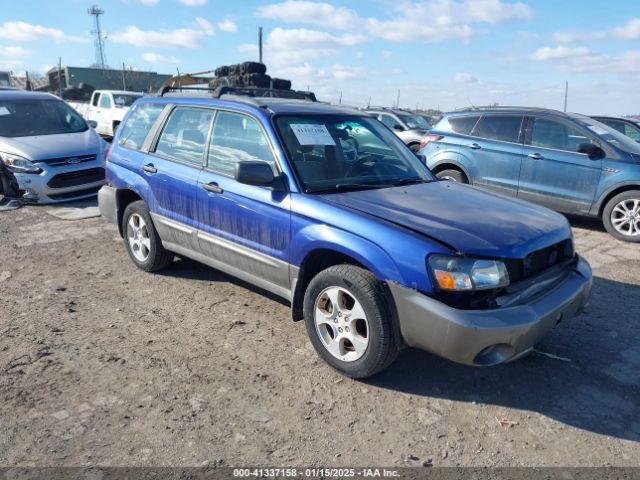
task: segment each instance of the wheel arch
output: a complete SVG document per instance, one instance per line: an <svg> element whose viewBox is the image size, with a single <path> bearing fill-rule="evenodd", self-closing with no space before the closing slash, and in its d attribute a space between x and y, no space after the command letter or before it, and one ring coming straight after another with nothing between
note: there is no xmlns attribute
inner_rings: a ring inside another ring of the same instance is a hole
<svg viewBox="0 0 640 480"><path fill-rule="evenodd" d="M128 189L121 189L117 190L116 195L117 216L118 228L121 237L123 236L122 223L124 212L127 206L132 203L143 199L137 192L132 189L126 188Z"/></svg>
<svg viewBox="0 0 640 480"><path fill-rule="evenodd" d="M472 178L467 169L459 162L455 160L442 160L432 167L431 170L434 175L444 170L452 169L457 170L464 174L471 185L473 183Z"/></svg>
<svg viewBox="0 0 640 480"><path fill-rule="evenodd" d="M598 218L602 218L603 212L604 214L604 209L609 201L615 196L628 191L640 190L640 183L630 183L632 182L624 184L615 186L608 190L603 193L595 204L592 212L596 214Z"/></svg>

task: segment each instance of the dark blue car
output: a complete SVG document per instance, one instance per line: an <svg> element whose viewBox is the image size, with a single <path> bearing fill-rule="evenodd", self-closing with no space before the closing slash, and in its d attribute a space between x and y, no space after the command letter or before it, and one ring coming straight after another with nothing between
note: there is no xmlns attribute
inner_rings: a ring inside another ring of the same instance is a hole
<svg viewBox="0 0 640 480"><path fill-rule="evenodd" d="M590 117L551 110L520 107L502 107L498 108L476 108L446 114L423 141L421 152L427 159L427 164L437 177L468 183L545 206L563 213L600 218L608 232L618 239L631 242L640 242L640 144L616 130Z"/></svg>
<svg viewBox="0 0 640 480"><path fill-rule="evenodd" d="M388 366L402 347L418 347L463 364L485 366L513 360L528 352L554 325L579 313L587 302L592 280L589 265L574 252L571 230L565 218L550 210L452 182L438 181L410 150L380 121L359 111L312 102L234 95L189 97L173 95L138 100L116 135L107 163L108 184L98 193L101 214L118 225L131 260L141 269L152 272L170 264L176 255L192 258L291 301L293 320L304 320L311 341L321 358L346 375L362 379Z"/></svg>

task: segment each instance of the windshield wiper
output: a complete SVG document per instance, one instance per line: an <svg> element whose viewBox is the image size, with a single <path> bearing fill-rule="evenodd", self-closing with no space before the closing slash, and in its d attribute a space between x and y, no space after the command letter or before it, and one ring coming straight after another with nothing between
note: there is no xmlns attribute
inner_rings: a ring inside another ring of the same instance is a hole
<svg viewBox="0 0 640 480"><path fill-rule="evenodd" d="M337 184L333 187L331 187L316 189L310 188L306 189L307 193L334 192L351 190L352 191L358 190L373 189L383 188L389 186L384 184L369 184L347 183Z"/></svg>
<svg viewBox="0 0 640 480"><path fill-rule="evenodd" d="M428 180L420 178L414 177L416 178L406 178L400 179L392 183L392 186L396 187L397 186L402 186L406 185L417 184L428 183Z"/></svg>

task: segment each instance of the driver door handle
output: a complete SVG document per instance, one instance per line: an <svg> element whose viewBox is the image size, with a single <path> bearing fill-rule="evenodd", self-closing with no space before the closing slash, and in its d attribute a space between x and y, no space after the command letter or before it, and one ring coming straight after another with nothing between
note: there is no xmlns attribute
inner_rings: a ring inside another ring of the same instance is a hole
<svg viewBox="0 0 640 480"><path fill-rule="evenodd" d="M478 144L476 143L471 143L473 144L468 145L468 148L475 150L483 148Z"/></svg>
<svg viewBox="0 0 640 480"><path fill-rule="evenodd" d="M209 192L219 194L223 193L223 189L217 184L214 182L212 182L207 184L203 184L202 187Z"/></svg>
<svg viewBox="0 0 640 480"><path fill-rule="evenodd" d="M534 160L543 160L544 158L544 156L543 156L538 153L531 153L533 154L529 154L528 157Z"/></svg>
<svg viewBox="0 0 640 480"><path fill-rule="evenodd" d="M148 173L153 174L157 173L157 168L155 168L153 164L147 164L143 166L143 170Z"/></svg>

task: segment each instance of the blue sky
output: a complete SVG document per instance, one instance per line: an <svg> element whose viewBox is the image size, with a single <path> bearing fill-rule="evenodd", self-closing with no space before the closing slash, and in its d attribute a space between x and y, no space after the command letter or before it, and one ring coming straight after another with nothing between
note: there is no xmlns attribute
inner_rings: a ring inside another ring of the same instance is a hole
<svg viewBox="0 0 640 480"><path fill-rule="evenodd" d="M126 66L165 73L197 71L257 58L257 26L265 27L265 58L270 74L293 79L295 89L311 88L324 100L337 101L342 92L343 103L359 104L392 105L399 89L401 107L438 107L447 109L493 102L562 108L565 81L569 81L569 110L587 113L640 114L640 2L636 0L597 1L591 0L340 0L311 1L301 0L97 0L106 13L101 20L106 33L106 58L111 67ZM33 0L6 2L0 15L0 70L42 72L62 58L64 65L87 66L94 62L94 49L89 33L93 25L86 11L93 2L78 0Z"/></svg>

